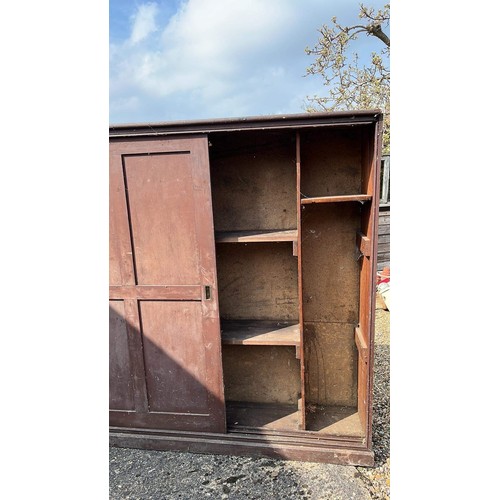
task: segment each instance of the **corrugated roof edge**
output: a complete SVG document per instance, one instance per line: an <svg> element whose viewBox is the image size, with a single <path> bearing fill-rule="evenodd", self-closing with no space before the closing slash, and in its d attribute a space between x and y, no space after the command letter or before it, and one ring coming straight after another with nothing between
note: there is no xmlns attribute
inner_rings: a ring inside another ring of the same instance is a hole
<svg viewBox="0 0 500 500"><path fill-rule="evenodd" d="M153 136L186 133L204 133L222 131L233 131L251 129L263 129L318 126L319 125L341 125L373 123L382 119L382 111L378 109L372 110L343 111L331 112L322 112L295 114L272 115L194 120L163 122L119 124L110 124L109 129L110 137Z"/></svg>

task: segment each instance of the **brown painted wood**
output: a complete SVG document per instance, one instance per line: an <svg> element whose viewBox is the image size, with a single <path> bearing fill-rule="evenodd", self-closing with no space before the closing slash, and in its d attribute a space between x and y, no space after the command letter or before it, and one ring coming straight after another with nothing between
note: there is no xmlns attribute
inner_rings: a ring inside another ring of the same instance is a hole
<svg viewBox="0 0 500 500"><path fill-rule="evenodd" d="M152 137L160 137L165 134L174 137L181 134L220 132L234 132L238 133L245 131L266 130L268 134L280 129L312 128L316 130L323 125L332 128L341 127L352 131L353 125L357 126L375 123L381 115L380 110L360 111L345 111L297 114L289 115L259 116L240 118L227 118L166 122L130 124L115 124L110 126L110 137L132 138L137 136Z"/></svg>
<svg viewBox="0 0 500 500"><path fill-rule="evenodd" d="M366 388L367 394L367 415L365 424L367 429L366 436L368 445L371 449L372 444L373 422L373 396L374 374L375 338L375 308L376 280L377 264L376 259L371 259L371 287L369 294L371 309L371 314L369 324L368 340L369 350L369 361L367 367L368 372L366 376L367 382ZM370 141L373 152L371 159L373 176L373 182L377 189L374 189L374 199L371 207L373 230L372 236L373 242L373 249L372 254L377 256L378 250L378 218L380 200L379 195L381 159L382 145L382 137L383 127L382 116L380 116L375 125L373 137Z"/></svg>
<svg viewBox="0 0 500 500"><path fill-rule="evenodd" d="M338 436L325 434L321 435L321 439L319 442L317 433L313 431L291 430L277 430L261 428L252 428L248 427L244 429L231 429L225 434L211 433L212 437L222 440L231 440L233 435L243 442L249 442L257 439L268 439L283 443L309 446L314 442L319 445L327 447L331 446L341 448L350 448L358 450L366 450L366 438L359 436ZM127 429L131 434L140 435L147 435L154 434L158 436L195 436L203 439L205 433L202 431L179 431L152 429L147 429L135 427ZM110 426L111 432L120 432L121 429L114 426ZM228 402L228 407L236 403ZM248 405L248 403L240 403L244 405Z"/></svg>
<svg viewBox="0 0 500 500"><path fill-rule="evenodd" d="M362 339L355 336L355 340L362 341L362 345L368 345L369 341L370 324L372 320L371 306L372 282L371 278L372 268L372 261L364 253L360 260L359 275L359 318L357 328L357 332L363 335ZM368 392L369 382L368 359L366 351L360 350L358 345L358 409L361 422L365 428L368 424L369 405ZM362 158L363 166L363 176L364 188L373 192L370 181L374 180L373 160L374 156L373 143L373 138L370 138L363 143L363 154ZM377 196L374 203L362 207L361 216L361 232L373 242L374 216L374 207L376 203Z"/></svg>
<svg viewBox="0 0 500 500"><path fill-rule="evenodd" d="M372 199L372 195L352 195L334 196L314 197L302 198L301 203L302 205L322 203L348 202L363 201L368 201Z"/></svg>
<svg viewBox="0 0 500 500"><path fill-rule="evenodd" d="M128 368L134 381L134 411L111 411L109 420L116 425L168 429L225 431L225 421L214 241L207 142L206 137L189 137L181 139L163 139L147 141L119 141L110 143L110 221L111 231L110 258L111 262L110 297L123 300L123 319L127 327L130 366Z"/></svg>
<svg viewBox="0 0 500 500"><path fill-rule="evenodd" d="M161 127L160 132L137 127L138 134L168 134L151 140L133 139L133 128L119 130L111 148L110 223L110 291L113 341L116 345L114 374L127 373L109 420L123 430L115 433L115 444L206 452L226 452L332 462L372 464L371 438L373 367L374 280L377 263L377 245L388 254L388 219L378 217L378 192L381 132L380 114L362 114L347 127L346 115L332 115L328 123L305 118L287 121L276 131L274 122L233 121L217 124L210 136L210 151L205 138L185 135L191 125ZM222 370L209 370L222 360L224 369L229 434L225 434L225 417ZM210 152L213 210L207 166ZM222 317L222 354L218 304L220 297ZM218 232L215 256L213 215ZM171 238L180 240L176 248L167 247ZM168 383L171 374L179 384ZM182 176L190 168L191 179ZM155 202L169 210L157 209ZM151 226L139 225L146 219Z"/></svg>
<svg viewBox="0 0 500 500"><path fill-rule="evenodd" d="M371 243L370 238L369 238L362 233L358 231L357 234L357 245L360 252L366 257L370 257L371 255Z"/></svg>
<svg viewBox="0 0 500 500"><path fill-rule="evenodd" d="M355 327L355 341L358 352L363 362L367 363L368 361L369 351L367 342L365 336L359 327Z"/></svg>
<svg viewBox="0 0 500 500"><path fill-rule="evenodd" d="M148 409L148 403L146 381L143 352L143 345L141 335L141 326L138 300L124 300L124 316L127 326L128 343L131 363L131 372L134 382L134 389L135 411L139 413L147 413Z"/></svg>
<svg viewBox="0 0 500 500"><path fill-rule="evenodd" d="M133 238L137 280L137 285L154 285L161 284L178 285L196 284L199 280L199 254L197 250L197 236L195 216L197 210L192 183L192 158L189 152L180 152L175 154L167 153L124 156L124 163L129 203L131 230Z"/></svg>
<svg viewBox="0 0 500 500"><path fill-rule="evenodd" d="M302 218L301 195L301 136L300 131L296 131L296 194L298 238L297 236L298 278L298 302L299 324L300 343L299 348L300 370L301 390L298 405L298 409L300 416L299 429L306 430L306 406L307 396L305 388L306 384L304 338L303 300L302 255Z"/></svg>
<svg viewBox="0 0 500 500"><path fill-rule="evenodd" d="M169 301L142 301L140 305L148 394L150 412L191 413L207 414L207 386L211 383L207 379L210 375L205 353L207 347L202 340L202 316L201 303L194 301L187 302Z"/></svg>
<svg viewBox="0 0 500 500"><path fill-rule="evenodd" d="M130 354L128 345L127 330L127 325L125 319L124 301L115 301L109 302L109 382L109 405L110 409L119 410L134 410L134 382L130 364Z"/></svg>
<svg viewBox="0 0 500 500"><path fill-rule="evenodd" d="M109 284L114 286L129 285L135 285L135 277L132 248L130 236L124 177L123 176L122 159L120 153L114 148L110 147L109 212Z"/></svg>
<svg viewBox="0 0 500 500"><path fill-rule="evenodd" d="M260 457L264 456L277 459L306 461L370 467L374 465L374 453L364 445L358 445L350 444L346 446L344 441L340 440L327 445L322 442L326 437L319 440L317 433L304 443L296 438L286 439L271 436L263 433L255 434L244 434L234 431L227 434L204 433L166 432L151 431L146 433L137 433L132 430L125 432L121 429L113 429L110 434L110 445L115 446L155 450L172 450L186 452L225 454Z"/></svg>
<svg viewBox="0 0 500 500"><path fill-rule="evenodd" d="M372 257L378 256L378 225L379 203L380 165L382 134L382 122L377 122L368 135L363 147L363 168L366 191L374 194L371 204L362 207L361 222L361 230L372 242L371 254L372 258L362 257L360 265L360 307L358 328L363 345L367 344L368 352L360 351L358 357L358 410L361 422L366 431L367 442L371 447L372 433L372 417L374 342L374 328L376 281L377 259Z"/></svg>
<svg viewBox="0 0 500 500"><path fill-rule="evenodd" d="M267 345L300 346L300 332L298 324L289 322L259 321L248 320L246 321L228 321L226 320L221 322L221 327L222 343L228 345Z"/></svg>
<svg viewBox="0 0 500 500"><path fill-rule="evenodd" d="M155 300L195 300L202 301L203 289L200 285L177 285L171 286L167 285L163 286L159 285L153 286L148 286L110 286L109 291L110 299L122 299Z"/></svg>

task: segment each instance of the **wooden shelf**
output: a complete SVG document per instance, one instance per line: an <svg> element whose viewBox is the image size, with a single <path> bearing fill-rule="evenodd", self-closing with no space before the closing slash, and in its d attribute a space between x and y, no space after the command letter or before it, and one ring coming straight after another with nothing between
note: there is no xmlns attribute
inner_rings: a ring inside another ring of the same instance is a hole
<svg viewBox="0 0 500 500"><path fill-rule="evenodd" d="M353 202L358 201L360 202L369 201L372 199L372 195L361 194L356 195L331 196L317 197L301 198L301 205L310 204L324 203L343 202Z"/></svg>
<svg viewBox="0 0 500 500"><path fill-rule="evenodd" d="M221 243L240 243L263 242L297 242L298 232L295 228L291 230L262 230L242 231L220 232L215 232L215 241Z"/></svg>
<svg viewBox="0 0 500 500"><path fill-rule="evenodd" d="M273 321L239 320L221 320L221 327L222 343L228 345L250 345L291 346L299 347L300 343L300 333L299 324L285 321L281 322Z"/></svg>

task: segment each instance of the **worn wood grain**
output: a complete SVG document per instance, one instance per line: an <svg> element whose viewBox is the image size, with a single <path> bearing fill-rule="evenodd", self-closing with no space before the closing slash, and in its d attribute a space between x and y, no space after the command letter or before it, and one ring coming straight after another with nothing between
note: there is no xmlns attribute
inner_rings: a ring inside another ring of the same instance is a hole
<svg viewBox="0 0 500 500"><path fill-rule="evenodd" d="M223 360L225 384L225 395L227 401L234 401L258 403L274 403L294 405L297 410L297 402L300 395L300 364L295 355L295 348L291 346L259 346L223 345Z"/></svg>
<svg viewBox="0 0 500 500"><path fill-rule="evenodd" d="M307 407L311 405L328 405L357 406L357 351L353 333L355 325L344 323L310 322L306 320L304 325L305 329L305 346Z"/></svg>
<svg viewBox="0 0 500 500"><path fill-rule="evenodd" d="M221 327L222 343L229 345L267 345L300 346L300 332L298 323L267 321L256 321L252 320L242 321L226 321L221 322Z"/></svg>
<svg viewBox="0 0 500 500"><path fill-rule="evenodd" d="M291 251L290 243L257 243L237 245L225 244L217 245L217 265L220 305L220 314L222 319L244 319L298 321L298 313L297 262Z"/></svg>
<svg viewBox="0 0 500 500"><path fill-rule="evenodd" d="M362 189L362 179L361 150L363 142L363 131L358 128L344 128L316 130L302 130L301 135L301 192L303 197L323 197L339 195L349 195L366 194Z"/></svg>
<svg viewBox="0 0 500 500"><path fill-rule="evenodd" d="M367 201L371 200L372 196L364 194L358 194L356 195L344 195L317 197L310 197L301 199L301 203L302 205L322 203L351 202L360 201L360 202Z"/></svg>
<svg viewBox="0 0 500 500"><path fill-rule="evenodd" d="M287 131L268 134L253 131L230 134L218 134L211 137L210 157L215 228L219 231L296 229L296 185L294 133Z"/></svg>
<svg viewBox="0 0 500 500"><path fill-rule="evenodd" d="M296 228L291 230L278 230L256 231L244 231L222 232L216 232L215 238L216 242L225 243L240 243L263 242L280 242L284 241L295 242L297 241L297 232Z"/></svg>
<svg viewBox="0 0 500 500"><path fill-rule="evenodd" d="M359 269L358 260L359 252L356 243L356 233L360 228L360 208L359 204L325 204L307 207L302 213L302 269L304 321L344 322L354 324L358 322L359 306Z"/></svg>

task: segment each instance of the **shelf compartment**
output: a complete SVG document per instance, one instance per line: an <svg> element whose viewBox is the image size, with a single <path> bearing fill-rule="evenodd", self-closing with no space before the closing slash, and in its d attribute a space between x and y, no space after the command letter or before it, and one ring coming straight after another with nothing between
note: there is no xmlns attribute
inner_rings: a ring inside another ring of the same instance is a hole
<svg viewBox="0 0 500 500"><path fill-rule="evenodd" d="M358 194L354 195L327 196L317 197L309 197L301 199L301 205L312 204L324 203L347 202L363 202L372 200L372 195L362 194Z"/></svg>
<svg viewBox="0 0 500 500"><path fill-rule="evenodd" d="M306 407L306 430L313 431L323 434L351 437L363 437L364 434L357 408L353 407L337 406L327 406L308 404Z"/></svg>
<svg viewBox="0 0 500 500"><path fill-rule="evenodd" d="M286 321L266 321L244 320L221 320L221 327L222 343L226 345L283 346L294 346L296 349L296 356L299 360L300 350L300 328L298 323Z"/></svg>
<svg viewBox="0 0 500 500"><path fill-rule="evenodd" d="M264 242L297 242L298 232L295 228L291 230L268 230L234 231L215 232L215 238L216 242L223 243L241 243Z"/></svg>
<svg viewBox="0 0 500 500"><path fill-rule="evenodd" d="M300 414L296 405L246 403L232 402L228 402L226 408L226 414L228 431L233 432L248 429L284 430L295 431L299 430Z"/></svg>

